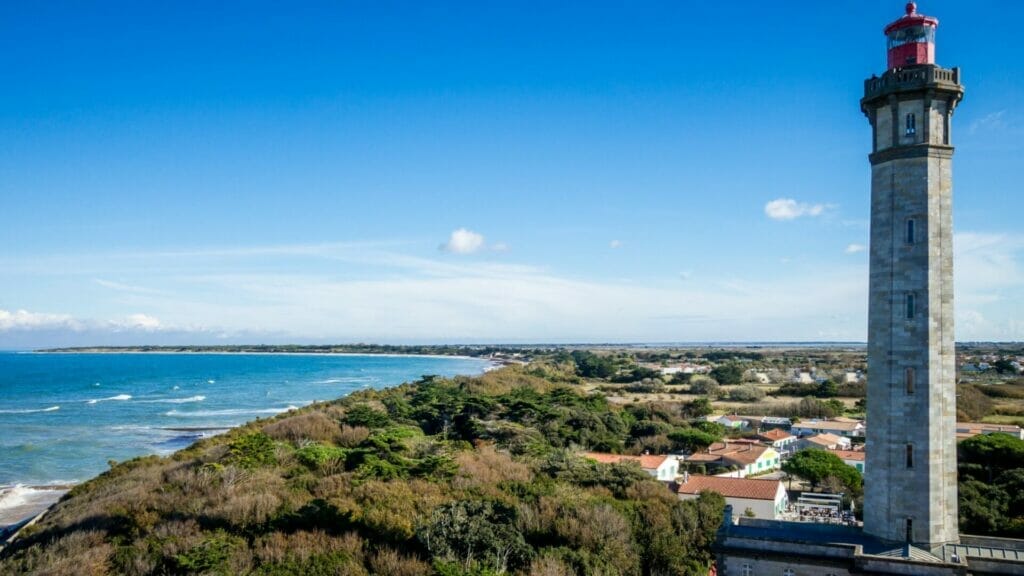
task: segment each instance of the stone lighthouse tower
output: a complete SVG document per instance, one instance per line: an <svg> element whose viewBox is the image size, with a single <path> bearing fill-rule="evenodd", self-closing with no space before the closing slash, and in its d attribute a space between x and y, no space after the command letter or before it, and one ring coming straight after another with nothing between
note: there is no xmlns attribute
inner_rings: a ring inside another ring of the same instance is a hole
<svg viewBox="0 0 1024 576"><path fill-rule="evenodd" d="M861 106L873 129L871 207L867 420L864 532L883 541L909 543L927 550L958 541L958 516L955 423L956 410L952 256L952 161L951 118L963 94L958 68L945 69L935 64L935 36L938 20L919 14L912 1L903 16L884 28L888 44L888 69L880 76L867 79Z"/></svg>

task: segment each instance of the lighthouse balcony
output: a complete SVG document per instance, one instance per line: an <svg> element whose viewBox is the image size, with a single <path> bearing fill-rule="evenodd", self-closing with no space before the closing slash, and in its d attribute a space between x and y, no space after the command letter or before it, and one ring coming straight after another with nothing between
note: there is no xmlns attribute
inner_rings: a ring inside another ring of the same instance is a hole
<svg viewBox="0 0 1024 576"><path fill-rule="evenodd" d="M933 89L947 91L962 92L959 68L946 69L933 65L917 65L892 69L877 77L873 77L865 80L863 103L901 92Z"/></svg>

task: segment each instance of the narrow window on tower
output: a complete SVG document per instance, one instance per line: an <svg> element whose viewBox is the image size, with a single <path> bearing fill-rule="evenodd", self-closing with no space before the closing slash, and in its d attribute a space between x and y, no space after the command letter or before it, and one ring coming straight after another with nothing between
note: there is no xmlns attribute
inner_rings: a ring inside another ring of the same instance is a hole
<svg viewBox="0 0 1024 576"><path fill-rule="evenodd" d="M906 468L911 469L914 467L914 458L913 445L908 443L905 448L906 454Z"/></svg>
<svg viewBox="0 0 1024 576"><path fill-rule="evenodd" d="M913 530L912 531L913 524L911 518L905 518L905 538L907 542L911 542L912 538Z"/></svg>
<svg viewBox="0 0 1024 576"><path fill-rule="evenodd" d="M906 128L905 133L909 136L916 134L916 115L912 113L906 115Z"/></svg>
<svg viewBox="0 0 1024 576"><path fill-rule="evenodd" d="M915 387L915 372L914 368L907 367L905 371L905 385L907 394L913 394Z"/></svg>
<svg viewBox="0 0 1024 576"><path fill-rule="evenodd" d="M914 318L916 313L916 308L915 295L912 293L907 293L905 301L905 311L906 319L910 320Z"/></svg>
<svg viewBox="0 0 1024 576"><path fill-rule="evenodd" d="M915 220L911 218L906 220L905 241L908 244L913 244L915 240Z"/></svg>

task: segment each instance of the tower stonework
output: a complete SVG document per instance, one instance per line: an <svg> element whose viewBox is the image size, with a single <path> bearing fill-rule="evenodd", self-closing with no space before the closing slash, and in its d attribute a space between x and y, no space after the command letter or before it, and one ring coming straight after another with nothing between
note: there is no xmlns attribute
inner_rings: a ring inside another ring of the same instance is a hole
<svg viewBox="0 0 1024 576"><path fill-rule="evenodd" d="M864 517L864 532L887 542L906 542L927 550L958 541L958 515L955 424L956 415L952 240L952 115L963 94L959 69L943 69L934 63L934 33L938 20L917 14L911 2L905 15L885 28L889 43L889 70L866 81L861 107L873 128L871 198L870 271L866 463Z"/></svg>

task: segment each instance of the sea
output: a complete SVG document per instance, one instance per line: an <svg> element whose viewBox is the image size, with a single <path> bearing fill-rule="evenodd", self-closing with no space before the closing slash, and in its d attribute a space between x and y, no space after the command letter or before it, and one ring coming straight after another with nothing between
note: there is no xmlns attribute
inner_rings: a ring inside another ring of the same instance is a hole
<svg viewBox="0 0 1024 576"><path fill-rule="evenodd" d="M266 418L316 402L335 399L361 389L393 386L429 375L447 376L480 374L493 366L489 361L476 358L384 355L264 354L170 354L150 353L100 354L16 353L0 352L0 525L55 498L69 485L83 481L107 469L110 461L122 461L145 454L169 454L199 440L257 418Z"/></svg>

